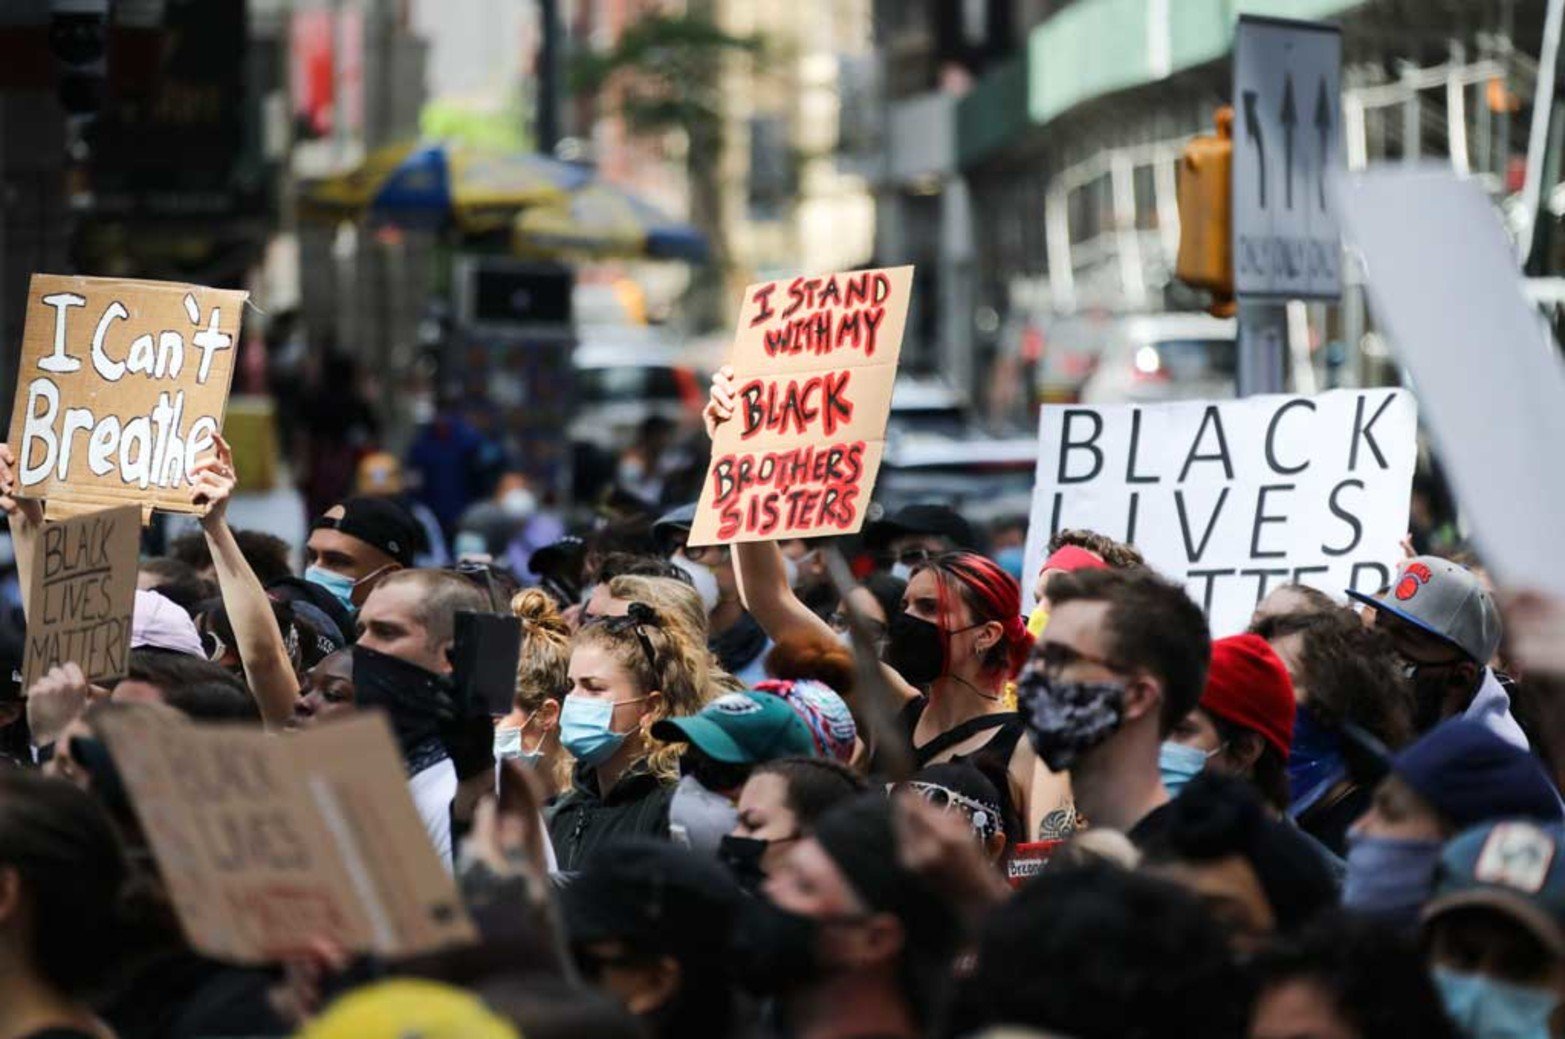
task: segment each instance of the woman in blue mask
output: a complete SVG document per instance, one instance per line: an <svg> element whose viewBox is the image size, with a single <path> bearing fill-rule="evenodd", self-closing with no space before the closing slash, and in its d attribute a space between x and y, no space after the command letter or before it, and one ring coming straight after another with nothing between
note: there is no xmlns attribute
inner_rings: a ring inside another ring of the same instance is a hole
<svg viewBox="0 0 1565 1039"><path fill-rule="evenodd" d="M1557 1039L1565 1034L1565 831L1558 826L1513 820L1476 827L1447 844L1440 858L1439 884L1424 912L1423 942L1436 986L1449 1017L1466 1039Z"/></svg>
<svg viewBox="0 0 1565 1039"><path fill-rule="evenodd" d="M708 697L705 684L697 681L697 664L708 660L708 650L687 637L685 629L643 602L631 602L625 615L598 618L580 629L574 639L568 670L569 690L559 714L560 743L576 762L570 790L561 797L549 819L550 834L562 872L577 870L594 850L615 837L669 837L669 805L679 776L678 763L683 744L665 744L651 737L651 729L659 719L697 714Z"/></svg>
<svg viewBox="0 0 1565 1039"><path fill-rule="evenodd" d="M570 630L553 599L540 589L526 589L511 599L511 611L523 622L515 696L511 713L495 720L494 755L497 760L516 759L531 767L544 788L546 799L551 799L569 787L573 760L560 744L559 723L564 697L570 686L569 667L572 644Z"/></svg>

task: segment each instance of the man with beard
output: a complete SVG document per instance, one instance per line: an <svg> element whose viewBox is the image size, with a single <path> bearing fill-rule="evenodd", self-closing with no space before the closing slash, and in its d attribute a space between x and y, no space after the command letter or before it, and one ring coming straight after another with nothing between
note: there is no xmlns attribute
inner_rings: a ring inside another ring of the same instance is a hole
<svg viewBox="0 0 1565 1039"><path fill-rule="evenodd" d="M1509 696L1488 663L1498 650L1502 636L1501 617L1493 599L1474 573L1452 562L1434 556L1419 556L1404 561L1389 589L1376 597L1351 591L1347 594L1374 609L1374 627L1389 637L1415 689L1415 726L1424 733L1443 720L1458 716L1483 723L1504 740L1525 749L1529 740L1512 714Z"/></svg>
<svg viewBox="0 0 1565 1039"><path fill-rule="evenodd" d="M1137 825L1171 800L1159 774L1160 745L1197 704L1203 692L1210 655L1210 638L1203 614L1181 588L1146 570L1086 569L1054 576L1049 587L1051 618L1018 682L1018 697L1035 751L1052 772L1069 771L1078 811L1091 826L1123 831L1135 838Z"/></svg>

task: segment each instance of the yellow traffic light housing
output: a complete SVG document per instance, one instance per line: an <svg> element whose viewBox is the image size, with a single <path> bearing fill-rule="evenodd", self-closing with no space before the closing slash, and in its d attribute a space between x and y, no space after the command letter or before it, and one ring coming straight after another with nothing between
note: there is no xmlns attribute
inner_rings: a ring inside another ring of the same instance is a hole
<svg viewBox="0 0 1565 1039"><path fill-rule="evenodd" d="M1175 275L1188 285L1210 292L1213 298L1209 311L1217 317L1231 317L1235 314L1231 192L1233 108L1225 105L1215 112L1216 134L1196 136L1188 143L1178 163L1177 198L1180 223L1180 238Z"/></svg>

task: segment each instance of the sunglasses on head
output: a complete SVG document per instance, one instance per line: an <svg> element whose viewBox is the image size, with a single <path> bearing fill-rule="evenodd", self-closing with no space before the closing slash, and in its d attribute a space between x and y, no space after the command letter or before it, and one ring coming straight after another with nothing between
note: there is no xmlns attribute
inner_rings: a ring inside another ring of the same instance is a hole
<svg viewBox="0 0 1565 1039"><path fill-rule="evenodd" d="M649 666L655 675L658 670L657 654L646 632L646 628L658 626L656 613L647 604L639 602L630 602L626 615L620 616L597 616L590 621L588 626L600 626L612 634L619 634L628 630L634 633L641 647Z"/></svg>

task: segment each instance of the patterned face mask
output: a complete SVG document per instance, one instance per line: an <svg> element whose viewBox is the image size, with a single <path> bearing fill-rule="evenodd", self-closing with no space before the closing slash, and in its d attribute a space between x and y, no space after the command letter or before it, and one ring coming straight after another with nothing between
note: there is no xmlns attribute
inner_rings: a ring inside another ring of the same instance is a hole
<svg viewBox="0 0 1565 1039"><path fill-rule="evenodd" d="M1044 669L1037 668L1024 673L1018 681L1017 692L1018 702L1027 720L1029 735L1035 750L1050 770L1057 772L1069 771L1081 754L1108 740L1123 724L1127 688L1121 682L1069 682L1050 678Z"/></svg>

